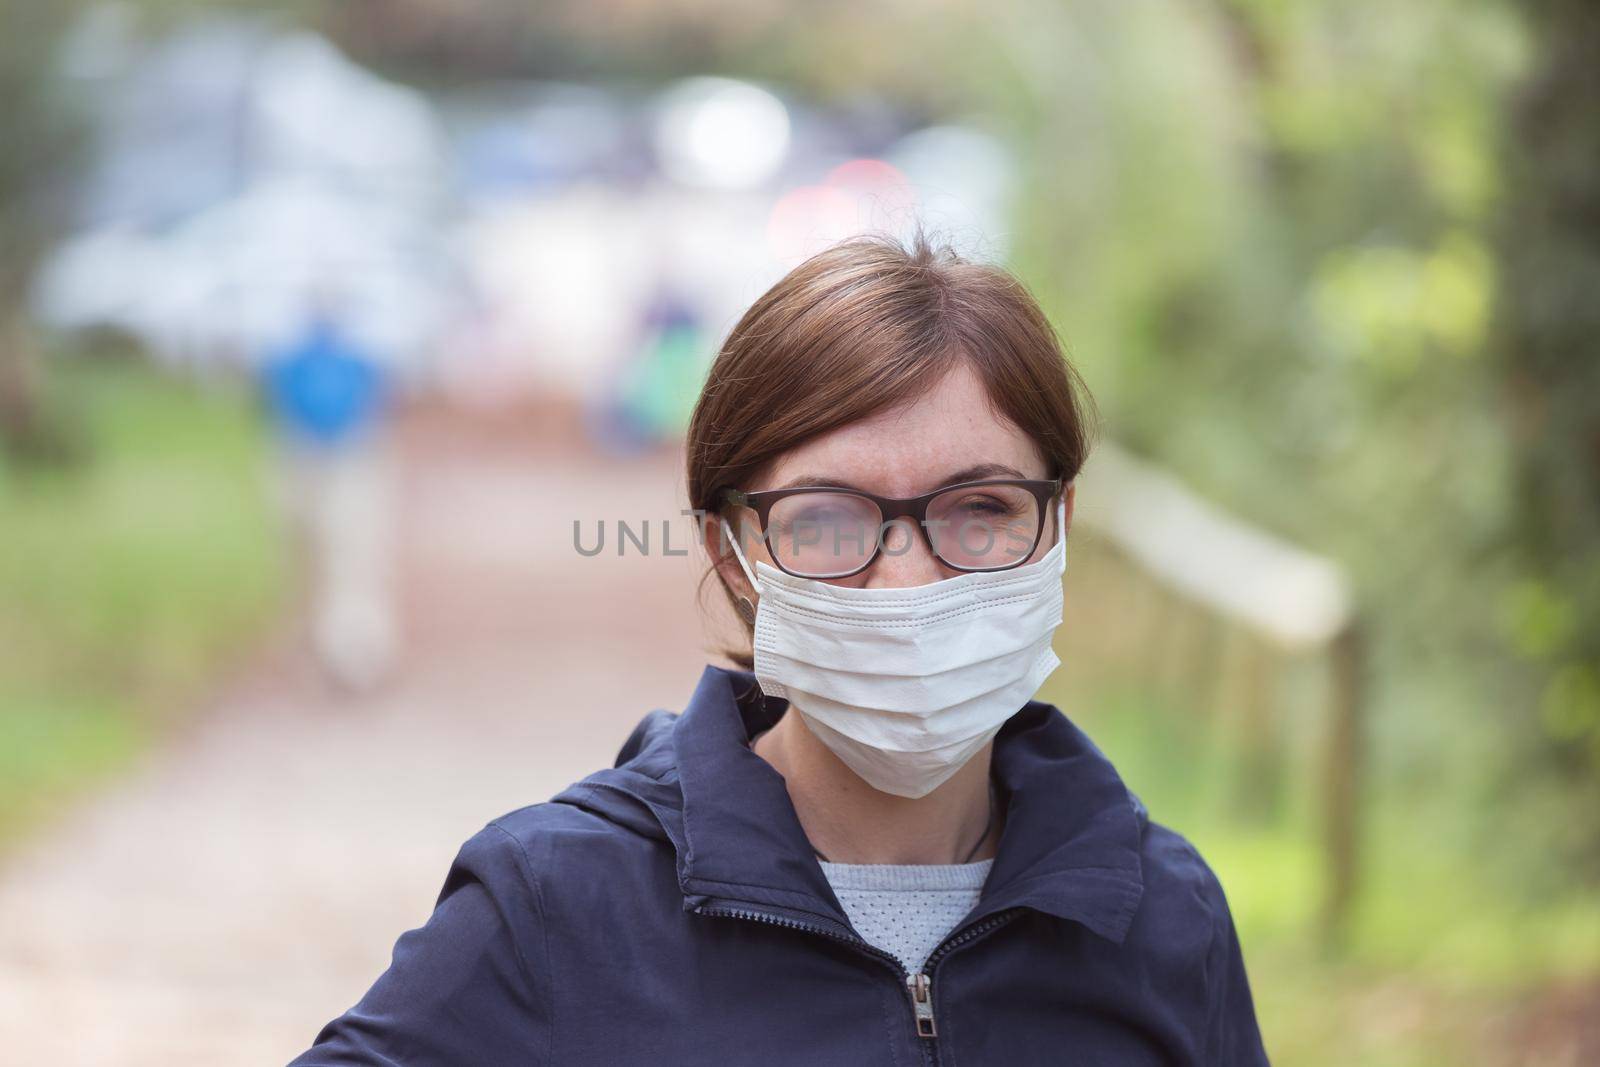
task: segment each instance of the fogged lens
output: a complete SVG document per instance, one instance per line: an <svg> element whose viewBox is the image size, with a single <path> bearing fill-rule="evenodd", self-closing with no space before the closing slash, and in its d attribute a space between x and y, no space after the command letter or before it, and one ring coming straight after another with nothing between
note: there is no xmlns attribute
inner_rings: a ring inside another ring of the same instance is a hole
<svg viewBox="0 0 1600 1067"><path fill-rule="evenodd" d="M929 505L927 519L929 535L938 556L947 564L958 569L977 570L1001 568L1019 563L1031 553L1039 537L1042 513L1037 497L1025 488L1003 485L980 485L953 489L934 498Z"/></svg>
<svg viewBox="0 0 1600 1067"><path fill-rule="evenodd" d="M776 500L769 513L767 529L768 549L782 569L799 576L820 578L844 576L860 570L873 557L881 519L877 506L868 499L848 493L817 492L796 494Z"/></svg>

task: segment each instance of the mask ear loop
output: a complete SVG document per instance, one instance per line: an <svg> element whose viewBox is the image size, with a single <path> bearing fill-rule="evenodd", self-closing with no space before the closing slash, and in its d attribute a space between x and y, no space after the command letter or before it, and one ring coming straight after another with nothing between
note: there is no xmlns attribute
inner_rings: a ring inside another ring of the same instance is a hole
<svg viewBox="0 0 1600 1067"><path fill-rule="evenodd" d="M729 521L723 518L722 523L722 536L726 538L733 549L733 553L739 558L739 564L750 583L750 589L754 589L757 596L762 592L762 583L757 578L744 557L744 550L739 549L739 539L728 529ZM749 602L749 596L741 599Z"/></svg>
<svg viewBox="0 0 1600 1067"><path fill-rule="evenodd" d="M1063 491L1058 498L1057 515L1057 536L1058 544L1062 546L1061 559L1057 571L1064 574L1066 562L1065 544L1067 536L1065 521L1065 492Z"/></svg>

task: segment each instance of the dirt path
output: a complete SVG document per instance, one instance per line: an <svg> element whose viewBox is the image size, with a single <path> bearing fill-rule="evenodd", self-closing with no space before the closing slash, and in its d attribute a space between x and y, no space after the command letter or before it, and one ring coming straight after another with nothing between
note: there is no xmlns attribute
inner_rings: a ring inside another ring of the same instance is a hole
<svg viewBox="0 0 1600 1067"><path fill-rule="evenodd" d="M608 764L638 717L654 706L681 708L708 657L695 595L696 556L643 558L582 557L572 549L573 517L592 539L595 519L630 519L673 520L674 551L690 528L678 514L682 477L678 455L614 462L540 440L433 416L408 421L401 448L404 665L391 686L367 698L341 698L320 685L293 633L268 650L203 710L199 723L110 789L45 831L0 872L0 1034L8 1064L281 1064L308 1044L323 1022L347 1008L382 970L398 933L425 921L456 848L491 817L547 797L588 770Z"/></svg>

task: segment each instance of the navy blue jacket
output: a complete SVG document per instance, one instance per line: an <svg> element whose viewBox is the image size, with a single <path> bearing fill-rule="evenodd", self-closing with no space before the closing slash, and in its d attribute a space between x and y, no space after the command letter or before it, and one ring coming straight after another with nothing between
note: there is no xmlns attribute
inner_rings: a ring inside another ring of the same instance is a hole
<svg viewBox="0 0 1600 1067"><path fill-rule="evenodd" d="M497 818L463 845L427 924L398 938L391 965L354 1008L327 1025L294 1065L805 1065L1116 1065L1266 1065L1238 940L1222 888L1197 851L1179 834L1152 822L1099 749L1054 706L1029 701L995 738L992 769L1006 809L1002 841L978 905L928 958L924 982L855 933L813 856L779 774L746 746L751 734L774 723L786 704L761 695L751 673L707 667L686 711L647 714L623 747L615 766L589 775L552 799Z"/></svg>

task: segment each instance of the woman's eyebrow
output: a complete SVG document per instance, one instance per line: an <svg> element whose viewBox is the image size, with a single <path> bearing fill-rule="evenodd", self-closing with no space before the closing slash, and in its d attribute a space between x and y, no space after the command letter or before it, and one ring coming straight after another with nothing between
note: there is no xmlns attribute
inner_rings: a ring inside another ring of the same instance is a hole
<svg viewBox="0 0 1600 1067"><path fill-rule="evenodd" d="M846 489L862 492L866 491L848 482L839 479L817 475L801 475L779 486L775 486L773 490L784 490L796 488L813 487Z"/></svg>
<svg viewBox="0 0 1600 1067"><path fill-rule="evenodd" d="M953 484L989 478L1011 478L1022 479L1026 476L1010 466L993 463L976 465L953 472L933 483L928 491ZM788 481L775 489L789 489L807 487L848 489L863 493L869 491L849 482L828 476L804 474Z"/></svg>
<svg viewBox="0 0 1600 1067"><path fill-rule="evenodd" d="M1014 468L1001 464L988 463L976 465L950 474L937 483L935 487L988 478L1010 478L1023 479L1028 477Z"/></svg>

